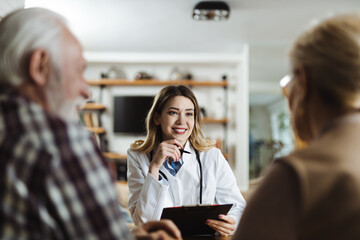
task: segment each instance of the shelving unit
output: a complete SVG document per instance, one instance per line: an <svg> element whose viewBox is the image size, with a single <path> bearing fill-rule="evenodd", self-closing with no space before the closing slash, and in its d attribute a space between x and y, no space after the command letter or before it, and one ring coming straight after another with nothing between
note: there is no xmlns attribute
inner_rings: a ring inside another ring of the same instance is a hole
<svg viewBox="0 0 360 240"><path fill-rule="evenodd" d="M226 93L228 85L228 81L216 81L218 82L210 81L181 80L171 81L173 80L153 80L155 79L147 80L137 80L115 79L101 79L99 80L87 80L87 83L92 86L99 86L101 92L104 87L109 86L109 87L116 86L156 86L179 85L183 85L191 87L193 86L202 87L223 87ZM224 126L225 137L227 137L227 133L226 125L228 122L228 118L219 118L221 119L204 117L202 122L205 124L223 124ZM103 152L104 157L111 161L124 162L127 157L126 155L109 152ZM83 109L97 110L98 109L106 109L105 105L98 103L88 103ZM105 133L105 130L101 128L96 129L88 129L97 133ZM228 159L229 155L226 153L224 153L225 158ZM226 140L225 143L226 146Z"/></svg>
<svg viewBox="0 0 360 240"><path fill-rule="evenodd" d="M110 161L123 161L127 149L134 138L139 140L140 136L119 135L109 132L113 123L111 111L112 107L113 96L123 96L142 95L146 96L155 95L162 86L171 85L185 85L191 87L207 113L207 117L203 117L203 127L209 137L213 139L226 139L227 143L223 143L225 155L234 171L241 189L247 189L248 183L248 63L248 46L244 45L235 53L179 53L175 52L159 53L137 53L115 52L109 53L85 52L84 56L89 65L85 74L86 79L94 92L93 96L96 101L104 104L109 111L102 115L104 126L109 131L106 135L108 138L109 150L118 153L106 158ZM190 72L195 80L183 80L173 81L167 80L175 66L183 73ZM119 74L119 79L97 79L101 73L105 73L113 66L125 74ZM151 80L131 80L139 71L147 72L155 78ZM222 73L227 75L227 81L222 81ZM228 107L221 109L222 104ZM222 130L227 129L226 135ZM214 110L221 107L220 111Z"/></svg>
<svg viewBox="0 0 360 240"><path fill-rule="evenodd" d="M100 115L107 108L102 104L98 103L88 102L80 109L79 116L80 122L84 127L84 128L88 130L92 133L96 140L98 144L100 149L103 150L104 148L104 135L106 134L106 130L102 125Z"/></svg>
<svg viewBox="0 0 360 240"><path fill-rule="evenodd" d="M105 139L106 129L102 125L100 119L100 115L103 111L107 109L103 104L99 103L91 102L87 102L81 109L83 119L85 113L96 114L98 127L83 126L88 130L93 133L94 138L98 143L99 147L102 152L103 156L108 160L108 164L109 170L114 179L119 180L117 174L119 170L126 173L126 155L122 155L112 152L108 152L107 140ZM122 176L121 180L126 180L126 176ZM87 125L86 120L82 124Z"/></svg>

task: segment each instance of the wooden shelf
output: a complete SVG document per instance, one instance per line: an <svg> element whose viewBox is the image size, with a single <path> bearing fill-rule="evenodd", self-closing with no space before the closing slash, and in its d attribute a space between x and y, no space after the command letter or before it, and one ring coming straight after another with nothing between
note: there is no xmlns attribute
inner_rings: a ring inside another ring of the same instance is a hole
<svg viewBox="0 0 360 240"><path fill-rule="evenodd" d="M225 124L229 121L228 120L227 118L215 119L217 118L205 118L207 117L203 118L203 123L221 123Z"/></svg>
<svg viewBox="0 0 360 240"><path fill-rule="evenodd" d="M80 109L85 110L104 110L107 108L103 105L98 103L87 103Z"/></svg>
<svg viewBox="0 0 360 240"><path fill-rule="evenodd" d="M128 181L121 180L117 180L116 183L122 185L127 185L128 183Z"/></svg>
<svg viewBox="0 0 360 240"><path fill-rule="evenodd" d="M100 80L89 80L86 82L90 85L97 86L105 85L108 86L157 86L176 85L197 86L219 87L220 86L224 87L228 86L228 82L226 81L217 82L211 81L205 81L183 80L170 81L156 80L136 80L116 79L104 79Z"/></svg>
<svg viewBox="0 0 360 240"><path fill-rule="evenodd" d="M107 133L106 132L106 130L104 128L100 127L86 127L86 129L94 133L101 134Z"/></svg>
<svg viewBox="0 0 360 240"><path fill-rule="evenodd" d="M123 160L125 159L126 161L127 157L127 156L123 154L119 154L111 152L103 152L103 156L109 159L114 160Z"/></svg>

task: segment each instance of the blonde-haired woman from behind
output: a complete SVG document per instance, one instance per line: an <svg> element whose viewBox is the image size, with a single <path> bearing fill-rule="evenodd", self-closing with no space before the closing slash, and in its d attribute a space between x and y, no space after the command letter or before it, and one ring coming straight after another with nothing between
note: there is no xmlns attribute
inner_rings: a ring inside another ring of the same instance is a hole
<svg viewBox="0 0 360 240"><path fill-rule="evenodd" d="M298 136L307 143L307 147L295 151L288 156L277 159L260 186L250 200L242 218L234 239L278 239L328 239L340 239L344 240L360 239L360 80L360 15L348 15L335 17L322 22L300 36L294 45L290 54L292 69L291 75L292 79L286 86L286 91L292 118L293 125Z"/></svg>

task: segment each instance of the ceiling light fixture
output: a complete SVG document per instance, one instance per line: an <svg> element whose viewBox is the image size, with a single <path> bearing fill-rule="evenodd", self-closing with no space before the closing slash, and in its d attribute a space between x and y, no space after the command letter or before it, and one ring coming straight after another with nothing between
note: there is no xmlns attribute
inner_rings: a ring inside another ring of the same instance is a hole
<svg viewBox="0 0 360 240"><path fill-rule="evenodd" d="M230 9L227 3L222 1L201 1L194 7L193 14L193 18L196 20L211 20L220 21L228 19L228 18L230 14Z"/></svg>

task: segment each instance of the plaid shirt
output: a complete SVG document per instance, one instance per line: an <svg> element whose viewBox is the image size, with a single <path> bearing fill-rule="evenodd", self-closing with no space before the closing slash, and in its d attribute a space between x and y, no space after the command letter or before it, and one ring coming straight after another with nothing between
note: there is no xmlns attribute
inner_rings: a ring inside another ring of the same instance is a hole
<svg viewBox="0 0 360 240"><path fill-rule="evenodd" d="M0 239L133 239L119 210L115 190L105 162L91 137L89 132L74 124L66 122L47 112L40 106L14 93L0 93Z"/></svg>

